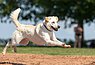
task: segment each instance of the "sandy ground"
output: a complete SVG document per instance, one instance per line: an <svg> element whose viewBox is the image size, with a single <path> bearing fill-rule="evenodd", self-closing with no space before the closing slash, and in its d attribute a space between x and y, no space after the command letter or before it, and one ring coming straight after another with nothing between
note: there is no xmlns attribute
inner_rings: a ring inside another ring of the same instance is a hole
<svg viewBox="0 0 95 65"><path fill-rule="evenodd" d="M38 54L40 55L36 54L8 54L4 55L0 54L0 65L95 65L95 56L65 56L53 55L55 56L51 55L42 55Z"/></svg>

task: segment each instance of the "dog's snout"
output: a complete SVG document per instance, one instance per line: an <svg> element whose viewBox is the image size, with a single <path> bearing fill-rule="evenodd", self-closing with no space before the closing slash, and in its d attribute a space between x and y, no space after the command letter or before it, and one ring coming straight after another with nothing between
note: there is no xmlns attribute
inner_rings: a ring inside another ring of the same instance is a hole
<svg viewBox="0 0 95 65"><path fill-rule="evenodd" d="M59 28L60 28L59 24L58 27Z"/></svg>

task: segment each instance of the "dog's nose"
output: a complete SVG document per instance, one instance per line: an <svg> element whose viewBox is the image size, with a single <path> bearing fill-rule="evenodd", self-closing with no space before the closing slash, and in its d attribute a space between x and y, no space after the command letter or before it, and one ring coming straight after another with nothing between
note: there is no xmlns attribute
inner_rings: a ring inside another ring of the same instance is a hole
<svg viewBox="0 0 95 65"><path fill-rule="evenodd" d="M60 28L59 24L58 27L59 28Z"/></svg>

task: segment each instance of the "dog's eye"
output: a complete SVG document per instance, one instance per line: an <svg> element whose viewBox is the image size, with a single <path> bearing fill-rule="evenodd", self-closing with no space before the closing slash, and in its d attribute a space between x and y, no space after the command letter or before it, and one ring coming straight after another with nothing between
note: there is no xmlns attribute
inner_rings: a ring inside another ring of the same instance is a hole
<svg viewBox="0 0 95 65"><path fill-rule="evenodd" d="M56 22L51 22L54 23Z"/></svg>

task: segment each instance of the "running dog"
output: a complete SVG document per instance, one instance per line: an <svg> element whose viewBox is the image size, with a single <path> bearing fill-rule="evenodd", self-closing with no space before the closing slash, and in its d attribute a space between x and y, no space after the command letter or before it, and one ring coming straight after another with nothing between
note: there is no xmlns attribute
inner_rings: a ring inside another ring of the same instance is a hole
<svg viewBox="0 0 95 65"><path fill-rule="evenodd" d="M12 12L10 16L12 20L16 27L16 29L12 36L11 41L6 44L5 48L4 48L2 53L5 54L6 54L7 49L11 44L14 50L15 53L17 51L16 46L16 44L23 44L27 45L29 41L31 41L36 44L39 45L47 44L48 45L59 46L67 48L68 46L68 48L72 46L68 45L64 44L66 43L60 42L60 41L56 39L56 37L54 33L54 31L59 31L57 30L61 27L58 25L58 17L54 16L45 17L44 21L42 22L44 23L41 23L35 26L31 25L28 25L20 24L18 20L18 16L21 10L20 8L17 9L16 10Z"/></svg>

